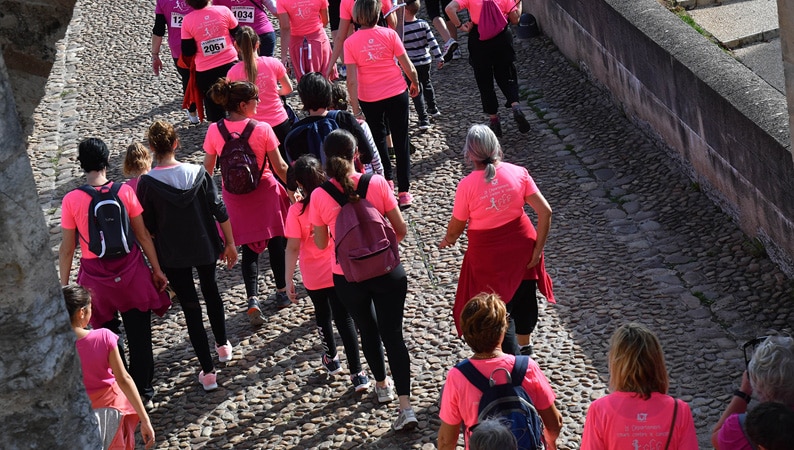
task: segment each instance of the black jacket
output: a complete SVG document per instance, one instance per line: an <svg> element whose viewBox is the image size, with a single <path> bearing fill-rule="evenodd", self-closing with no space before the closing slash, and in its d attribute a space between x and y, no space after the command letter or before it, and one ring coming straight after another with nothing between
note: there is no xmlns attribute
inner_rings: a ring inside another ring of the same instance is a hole
<svg viewBox="0 0 794 450"><path fill-rule="evenodd" d="M191 188L187 190L178 189L147 175L141 176L137 189L137 194L143 207L143 219L148 230L152 234L161 266L168 268L185 268L215 263L223 249L223 244L215 221L224 222L228 220L228 214L214 181L202 166Z"/></svg>

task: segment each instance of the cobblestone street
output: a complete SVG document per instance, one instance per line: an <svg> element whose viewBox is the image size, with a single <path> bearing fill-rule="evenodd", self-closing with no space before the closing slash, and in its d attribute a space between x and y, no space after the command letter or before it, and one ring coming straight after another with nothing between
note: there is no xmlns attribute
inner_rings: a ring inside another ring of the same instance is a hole
<svg viewBox="0 0 794 450"><path fill-rule="evenodd" d="M578 449L588 404L606 393L608 339L616 327L627 321L643 322L658 334L664 348L671 377L670 393L690 403L701 448L710 448L709 434L739 382L744 365L740 344L756 336L794 326L794 294L791 283L759 245L748 239L687 174L685 168L649 137L545 37L516 42L521 90L532 131L520 135L506 107L502 109L504 160L526 166L555 212L546 249L546 265L555 283L556 306L541 300L539 325L532 337L538 362L553 386L564 424L558 443L560 449ZM256 330L249 325L240 267L218 271L234 359L219 369L219 390L205 394L197 380L199 369L178 304L153 323L156 367L154 409L150 412L159 448L307 449L312 448L435 448L440 391L448 369L471 352L455 335L451 311L466 238L450 249L437 249L451 214L456 184L468 170L460 153L468 126L486 120L466 54L465 36L461 41L464 56L432 74L442 115L427 132L419 132L412 112L412 141L418 150L412 157L413 207L404 214L410 228L400 252L410 278L403 331L412 357L412 399L420 425L409 434L391 431L397 405L378 405L372 393L356 396L346 375L328 376L319 362L322 352L309 299L280 311L270 299L263 305L266 324ZM120 169L125 146L142 138L155 118L175 122L183 146L177 156L183 161L201 163L207 124L190 125L181 109L180 82L163 45L164 74L153 76L149 58L155 1L117 2L78 0L69 30L61 45L45 96L35 114L28 150L51 235L53 264L57 264L61 197L84 181L75 156L80 139L100 136L111 149L111 179L123 180ZM265 256L260 268L260 285L265 295L276 290ZM298 110L298 97L289 100Z"/></svg>

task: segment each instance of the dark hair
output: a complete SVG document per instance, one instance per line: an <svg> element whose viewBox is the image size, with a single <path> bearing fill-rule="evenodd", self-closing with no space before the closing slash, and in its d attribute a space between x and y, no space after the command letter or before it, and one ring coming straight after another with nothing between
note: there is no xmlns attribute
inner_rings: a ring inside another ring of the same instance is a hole
<svg viewBox="0 0 794 450"><path fill-rule="evenodd" d="M209 0L186 0L187 4L192 8L196 10L205 8L209 4Z"/></svg>
<svg viewBox="0 0 794 450"><path fill-rule="evenodd" d="M357 145L355 137L348 131L341 129L336 129L329 134L325 139L323 145L323 150L326 156L326 174L331 178L335 179L342 187L350 202L357 202L359 197L355 190L353 182L349 175L353 162Z"/></svg>
<svg viewBox="0 0 794 450"><path fill-rule="evenodd" d="M95 138L88 138L79 143L78 150L78 160L82 169L86 172L99 171L109 167L109 151L106 145L101 139Z"/></svg>
<svg viewBox="0 0 794 450"><path fill-rule="evenodd" d="M62 287L62 291L67 311L71 320L75 314L81 309L91 304L91 297L88 291L83 287L76 284L71 284Z"/></svg>
<svg viewBox="0 0 794 450"><path fill-rule="evenodd" d="M332 105L333 109L343 111L347 111L349 105L347 91L341 84L333 84L332 89Z"/></svg>
<svg viewBox="0 0 794 450"><path fill-rule="evenodd" d="M301 185L303 197L301 201L302 205L301 214L305 212L309 204L312 192L328 179L327 178L318 159L312 155L308 154L304 154L297 159L293 165L295 181Z"/></svg>
<svg viewBox="0 0 794 450"><path fill-rule="evenodd" d="M226 78L220 78L216 83L212 85L208 93L213 101L218 105L222 105L227 112L238 112L240 108L240 104L251 100L258 96L258 89L256 85L248 81L231 81Z"/></svg>
<svg viewBox="0 0 794 450"><path fill-rule="evenodd" d="M312 110L326 109L332 105L332 85L323 75L318 72L311 72L302 76L298 84L298 90L300 98L303 104L303 109L307 111Z"/></svg>
<svg viewBox="0 0 794 450"><path fill-rule="evenodd" d="M353 7L352 14L353 21L364 27L372 27L376 25L381 15L382 4L380 0L356 0Z"/></svg>
<svg viewBox="0 0 794 450"><path fill-rule="evenodd" d="M256 44L259 43L259 38L255 31L249 26L241 26L235 36L235 41L239 50L240 56L243 61L247 80L253 83L256 83L258 71L257 62Z"/></svg>
<svg viewBox="0 0 794 450"><path fill-rule="evenodd" d="M464 340L475 353L482 353L491 352L498 348L501 340L508 329L508 314L504 303L496 293L480 293L467 302L462 310L460 318L461 328Z"/></svg>
<svg viewBox="0 0 794 450"><path fill-rule="evenodd" d="M405 5L406 3L405 9L415 15L419 12L420 4L419 0L406 0Z"/></svg>
<svg viewBox="0 0 794 450"><path fill-rule="evenodd" d="M175 145L178 141L178 137L174 128L170 123L162 120L157 120L149 127L148 136L149 145L159 160L160 159L174 153Z"/></svg>
<svg viewBox="0 0 794 450"><path fill-rule="evenodd" d="M745 426L746 433L750 441L756 446L762 446L767 450L790 450L794 440L794 411L782 403L772 402L766 402L760 404L748 413L746 417Z"/></svg>

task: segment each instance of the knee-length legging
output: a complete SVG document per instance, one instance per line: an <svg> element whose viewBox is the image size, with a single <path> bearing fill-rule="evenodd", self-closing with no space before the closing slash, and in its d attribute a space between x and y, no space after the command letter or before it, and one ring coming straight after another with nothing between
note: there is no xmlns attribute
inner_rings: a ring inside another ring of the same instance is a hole
<svg viewBox="0 0 794 450"><path fill-rule="evenodd" d="M334 274L333 278L337 294L345 307L350 313L359 329L364 354L376 381L382 381L386 378L385 361L383 350L384 346L389 358L389 363L397 395L410 395L410 358L403 337L403 312L407 290L407 276L401 264L392 271L385 275L361 282L348 282L343 275Z"/></svg>
<svg viewBox="0 0 794 450"><path fill-rule="evenodd" d="M337 355L336 342L332 325L332 317L343 343L348 366L351 374L356 374L362 371L357 333L353 319L338 297L334 287L324 288L325 289L313 290L307 289L308 294L314 306L316 323L323 345L325 352L329 357L333 358Z"/></svg>
<svg viewBox="0 0 794 450"><path fill-rule="evenodd" d="M179 299L185 318L191 343L204 373L208 373L214 370L214 366L210 350L207 334L203 324L202 310L194 283L192 268L172 268L162 267L174 291ZM216 345L224 345L227 341L224 306L219 293L215 275L216 265L212 264L196 266L202 292L206 306L208 318L216 341Z"/></svg>

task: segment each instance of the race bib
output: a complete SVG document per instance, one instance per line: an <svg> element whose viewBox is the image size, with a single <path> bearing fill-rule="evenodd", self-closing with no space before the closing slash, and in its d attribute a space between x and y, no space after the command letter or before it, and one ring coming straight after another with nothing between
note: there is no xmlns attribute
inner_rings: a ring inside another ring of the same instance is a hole
<svg viewBox="0 0 794 450"><path fill-rule="evenodd" d="M202 52L204 56L208 56L215 55L221 52L226 46L226 42L224 37L219 37L200 42L201 43Z"/></svg>
<svg viewBox="0 0 794 450"><path fill-rule="evenodd" d="M231 9L234 15L239 22L246 23L253 23L254 19L255 7L251 6L233 6Z"/></svg>
<svg viewBox="0 0 794 450"><path fill-rule="evenodd" d="M184 16L185 15L179 14L181 13L172 12L171 15L171 25L169 25L173 28L181 28Z"/></svg>

